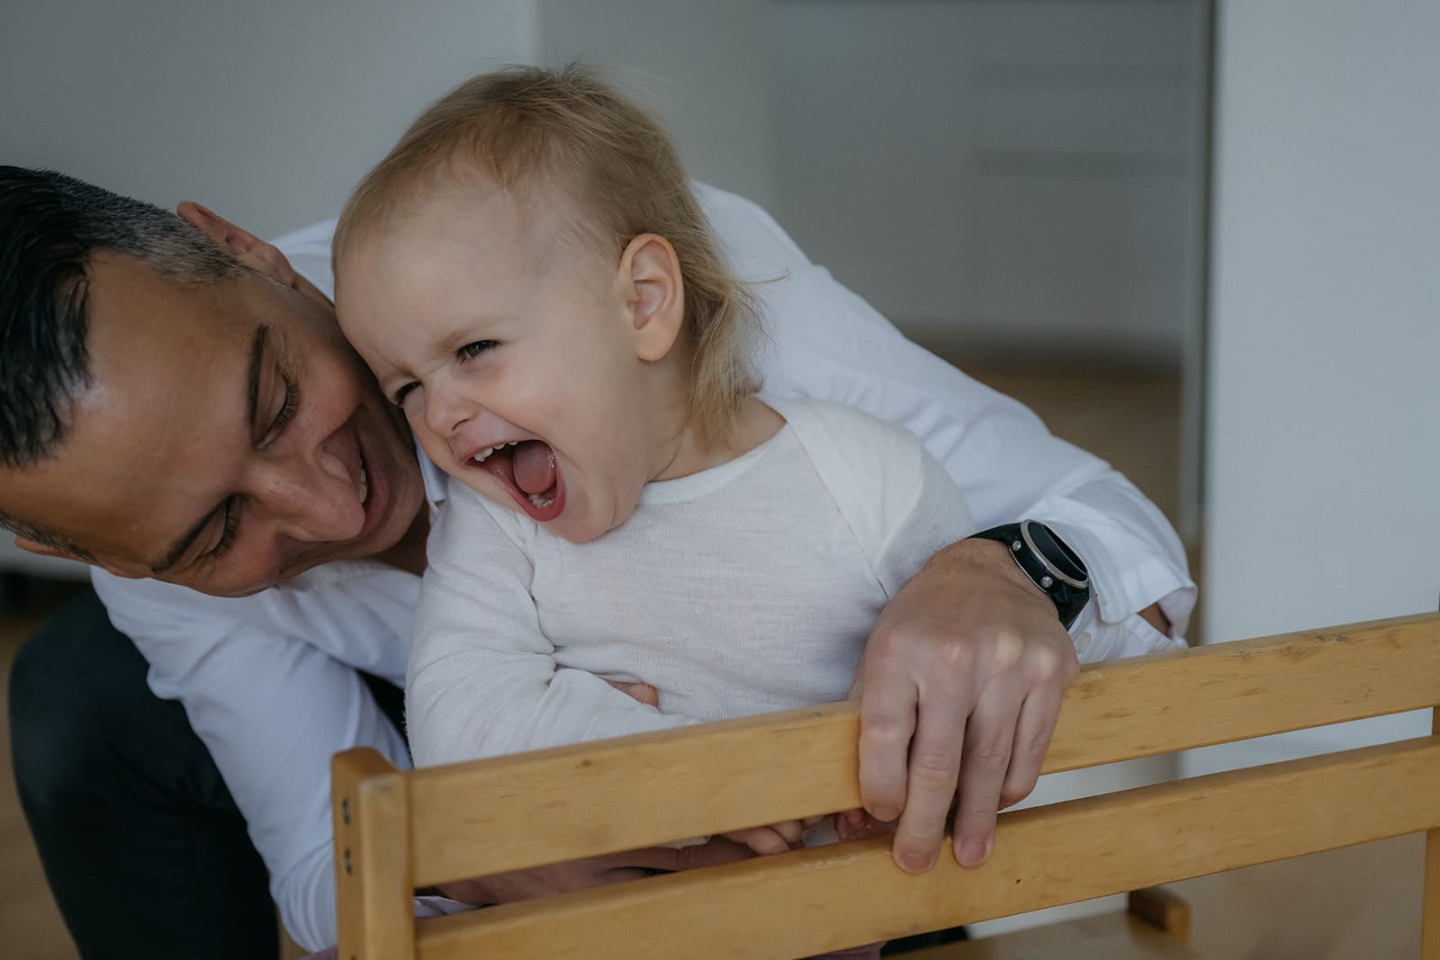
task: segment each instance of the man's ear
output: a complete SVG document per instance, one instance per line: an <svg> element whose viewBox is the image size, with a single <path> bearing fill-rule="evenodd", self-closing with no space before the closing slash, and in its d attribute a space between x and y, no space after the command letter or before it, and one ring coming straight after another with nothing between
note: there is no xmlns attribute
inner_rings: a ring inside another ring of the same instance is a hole
<svg viewBox="0 0 1440 960"><path fill-rule="evenodd" d="M246 266L328 306L331 302L321 291L293 269L285 255L275 247L193 201L183 201L177 207L177 214L204 234L219 247Z"/></svg>
<svg viewBox="0 0 1440 960"><path fill-rule="evenodd" d="M675 251L668 241L656 234L641 234L629 243L621 257L619 275L628 306L628 314L634 328L637 358L647 361L658 361L664 358L673 347L683 325L685 312L683 278Z"/></svg>

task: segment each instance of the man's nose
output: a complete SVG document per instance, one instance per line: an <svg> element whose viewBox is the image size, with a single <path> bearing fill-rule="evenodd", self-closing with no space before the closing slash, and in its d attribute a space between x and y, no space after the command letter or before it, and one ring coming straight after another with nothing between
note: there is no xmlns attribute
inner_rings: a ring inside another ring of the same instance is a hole
<svg viewBox="0 0 1440 960"><path fill-rule="evenodd" d="M275 523L277 533L302 542L342 541L358 535L364 524L365 516L360 485L338 458L322 456L310 460L290 459L284 462L268 464L256 478L254 497L257 507Z"/></svg>

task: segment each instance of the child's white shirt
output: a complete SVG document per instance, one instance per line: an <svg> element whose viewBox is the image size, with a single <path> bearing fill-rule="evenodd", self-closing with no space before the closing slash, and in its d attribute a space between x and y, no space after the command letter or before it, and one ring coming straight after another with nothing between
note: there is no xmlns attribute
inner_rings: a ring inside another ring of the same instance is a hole
<svg viewBox="0 0 1440 960"><path fill-rule="evenodd" d="M431 765L845 699L869 632L883 605L937 550L975 531L975 524L956 484L910 432L845 406L822 402L772 403L788 422L773 438L733 461L687 477L647 485L631 518L588 544L574 544L550 534L541 525L454 482L433 533L413 640L407 689L408 732L416 765ZM660 709L640 704L606 682L644 680L659 692Z"/></svg>

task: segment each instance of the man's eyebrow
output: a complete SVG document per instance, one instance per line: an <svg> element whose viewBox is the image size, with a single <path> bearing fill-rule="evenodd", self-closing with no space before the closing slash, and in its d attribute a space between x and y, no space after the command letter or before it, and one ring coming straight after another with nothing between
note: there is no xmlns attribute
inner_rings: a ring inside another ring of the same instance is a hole
<svg viewBox="0 0 1440 960"><path fill-rule="evenodd" d="M191 530L181 536L165 557L157 564L151 567L152 575L159 576L175 565L188 550L210 522L215 512L212 508Z"/></svg>
<svg viewBox="0 0 1440 960"><path fill-rule="evenodd" d="M251 341L247 371L247 406L249 418L247 422L253 427L258 413L259 389L261 371L269 325L262 324L257 327ZM215 513L213 509L208 512L188 531L179 538L160 562L150 568L152 575L159 576L175 565L188 550L210 522Z"/></svg>
<svg viewBox="0 0 1440 960"><path fill-rule="evenodd" d="M258 400L261 371L269 325L262 324L257 327L251 343L248 371L248 404L249 424L254 425L258 414Z"/></svg>

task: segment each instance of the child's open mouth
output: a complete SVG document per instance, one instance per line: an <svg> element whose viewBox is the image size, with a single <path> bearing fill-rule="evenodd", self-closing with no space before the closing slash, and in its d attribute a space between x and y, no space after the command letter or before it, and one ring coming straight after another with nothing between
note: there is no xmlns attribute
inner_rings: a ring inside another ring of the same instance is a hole
<svg viewBox="0 0 1440 960"><path fill-rule="evenodd" d="M467 463L485 470L509 490L524 513L542 524L558 517L564 506L564 488L554 453L549 445L539 440L513 441L479 451Z"/></svg>

